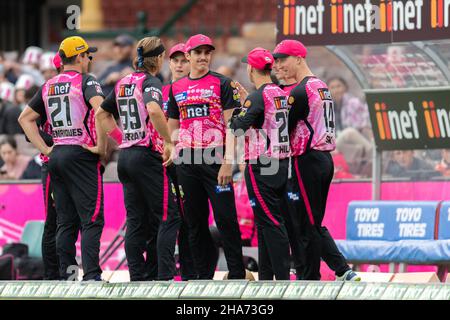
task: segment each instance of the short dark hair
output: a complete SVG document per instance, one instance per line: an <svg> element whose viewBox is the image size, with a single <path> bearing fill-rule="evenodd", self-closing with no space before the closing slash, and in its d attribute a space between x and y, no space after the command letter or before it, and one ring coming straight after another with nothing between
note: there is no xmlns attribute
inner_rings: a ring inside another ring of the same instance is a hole
<svg viewBox="0 0 450 320"><path fill-rule="evenodd" d="M270 76L271 74L272 69L267 68L263 70L255 69L257 73L261 75L262 76Z"/></svg>
<svg viewBox="0 0 450 320"><path fill-rule="evenodd" d="M6 144L8 144L15 150L17 150L17 143L14 137L15 136L9 135L2 139L0 143L0 147L1 147Z"/></svg>
<svg viewBox="0 0 450 320"><path fill-rule="evenodd" d="M59 54L61 58L62 64L65 65L70 65L74 64L76 59L77 55L75 55L71 57L66 57L66 56L64 52L65 51L59 50Z"/></svg>

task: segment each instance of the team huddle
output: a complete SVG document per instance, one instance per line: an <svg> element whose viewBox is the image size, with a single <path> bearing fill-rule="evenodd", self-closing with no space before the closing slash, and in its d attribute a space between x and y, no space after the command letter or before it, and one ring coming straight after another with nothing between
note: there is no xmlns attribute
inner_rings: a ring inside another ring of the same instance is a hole
<svg viewBox="0 0 450 320"><path fill-rule="evenodd" d="M19 121L30 142L40 150L43 161L42 172L46 217L42 247L46 280L71 280L73 266L77 266L75 245L80 232L83 280L101 280L102 271L99 264L100 240L104 224L102 167L101 159L106 153L108 139L115 140L120 150L117 171L123 189L126 212L125 252L131 281L172 280L176 274L175 247L178 242L181 280L213 279L217 262L216 248L209 229L210 204L218 228L228 268L227 279L249 279L244 263L232 179L232 170L237 150L243 151L238 160L245 168L245 181L257 228L259 280L289 280L292 259L298 280L320 280L320 263L322 258L336 274L338 280L359 281L360 277L351 270L322 221L324 217L328 192L335 168L330 154L335 148L335 135L333 101L326 84L312 74L306 62L307 50L300 41L286 40L278 44L273 52L260 48L254 49L241 61L247 64L247 75L257 90L249 94L242 85L210 69L212 54L215 48L211 39L204 35L193 35L185 44L176 44L169 52L172 81L164 87L157 76L162 67L166 49L158 37L145 37L136 44L135 71L117 82L113 91L106 97L94 76L87 73L97 47L90 47L82 37L69 37L62 42L53 62L59 73L44 84L22 112ZM272 79L272 68L281 84L275 84Z"/></svg>

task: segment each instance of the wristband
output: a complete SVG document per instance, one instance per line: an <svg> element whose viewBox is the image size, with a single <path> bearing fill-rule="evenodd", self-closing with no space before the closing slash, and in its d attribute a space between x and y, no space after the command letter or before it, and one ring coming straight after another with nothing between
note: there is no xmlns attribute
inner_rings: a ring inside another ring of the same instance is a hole
<svg viewBox="0 0 450 320"><path fill-rule="evenodd" d="M108 137L109 136L116 141L116 142L119 146L122 142L122 133L121 131L117 126L114 130L109 133L108 132Z"/></svg>

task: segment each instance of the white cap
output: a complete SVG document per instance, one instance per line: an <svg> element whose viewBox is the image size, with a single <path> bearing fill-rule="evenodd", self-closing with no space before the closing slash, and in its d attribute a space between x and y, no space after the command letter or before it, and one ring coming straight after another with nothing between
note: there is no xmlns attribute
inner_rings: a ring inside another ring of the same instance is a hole
<svg viewBox="0 0 450 320"><path fill-rule="evenodd" d="M18 79L16 82L15 87L16 90L20 90L22 89L26 90L30 88L34 85L36 81L35 80L32 75L26 74L22 74Z"/></svg>
<svg viewBox="0 0 450 320"><path fill-rule="evenodd" d="M40 59L43 52L43 51L41 48L33 46L31 46L26 49L24 54L23 57L23 61L21 61L25 64L38 64L40 63Z"/></svg>
<svg viewBox="0 0 450 320"><path fill-rule="evenodd" d="M1 82L0 85L0 99L3 100L11 102L14 102L14 97L15 89L13 84L9 82Z"/></svg>
<svg viewBox="0 0 450 320"><path fill-rule="evenodd" d="M47 52L43 54L40 59L40 69L41 71L50 70L56 70L55 65L54 67L53 59L56 53L54 52Z"/></svg>

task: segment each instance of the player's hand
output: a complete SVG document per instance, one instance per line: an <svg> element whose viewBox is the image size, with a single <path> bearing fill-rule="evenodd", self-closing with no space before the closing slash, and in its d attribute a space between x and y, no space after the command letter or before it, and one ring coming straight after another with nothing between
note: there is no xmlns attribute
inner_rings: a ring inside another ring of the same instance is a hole
<svg viewBox="0 0 450 320"><path fill-rule="evenodd" d="M47 147L45 151L45 152L42 153L46 156L49 156L50 154L53 150L53 146L49 146L51 147Z"/></svg>
<svg viewBox="0 0 450 320"><path fill-rule="evenodd" d="M243 105L248 96L248 92L239 82L235 82L236 86L237 89L240 96L240 100L242 106Z"/></svg>
<svg viewBox="0 0 450 320"><path fill-rule="evenodd" d="M163 159L163 166L167 167L171 165L175 156L175 148L173 143L165 143L164 145L164 149L162 157Z"/></svg>
<svg viewBox="0 0 450 320"><path fill-rule="evenodd" d="M221 165L218 176L218 185L223 186L225 186L229 184L232 180L232 164L229 164L225 163Z"/></svg>
<svg viewBox="0 0 450 320"><path fill-rule="evenodd" d="M105 155L105 153L101 152L98 146L91 146L83 145L83 148L89 151L94 154L96 154L100 156L102 159Z"/></svg>

